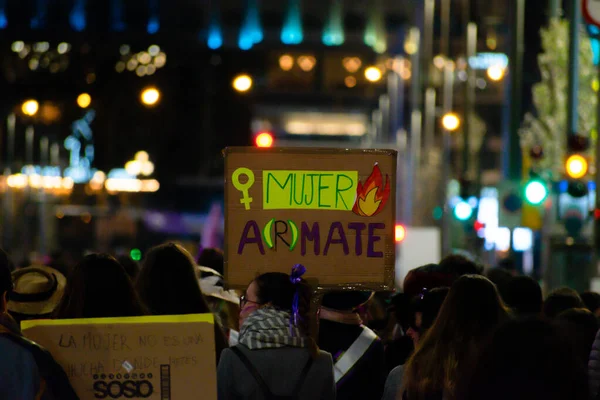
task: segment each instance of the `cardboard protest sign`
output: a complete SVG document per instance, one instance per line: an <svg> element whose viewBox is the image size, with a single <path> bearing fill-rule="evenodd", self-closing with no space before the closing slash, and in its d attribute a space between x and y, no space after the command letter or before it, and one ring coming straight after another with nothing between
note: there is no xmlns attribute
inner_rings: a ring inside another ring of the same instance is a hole
<svg viewBox="0 0 600 400"><path fill-rule="evenodd" d="M153 400L183 399L198 399L201 392L201 399L216 400L216 370L214 336L214 319L211 313L195 315L63 320L46 320L22 321L25 336L47 348L67 374L74 389L82 400L101 399L131 399L141 398Z"/></svg>
<svg viewBox="0 0 600 400"><path fill-rule="evenodd" d="M394 233L396 200L396 170L397 152L392 150L360 150L285 148L260 149L249 148L229 148L225 150L226 254L225 272L228 283L233 287L244 287L261 273L274 271L288 273L294 264L301 263L307 267L306 279L316 278L320 287L331 288L343 285L376 290L388 290L393 288L395 253Z"/></svg>

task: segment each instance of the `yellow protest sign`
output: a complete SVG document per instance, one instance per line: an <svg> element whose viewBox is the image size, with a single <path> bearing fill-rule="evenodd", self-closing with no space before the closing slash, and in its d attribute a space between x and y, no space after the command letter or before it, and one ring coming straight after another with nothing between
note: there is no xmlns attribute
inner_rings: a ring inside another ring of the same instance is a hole
<svg viewBox="0 0 600 400"><path fill-rule="evenodd" d="M187 400L197 399L200 392L203 399L216 400L216 361L214 339L214 318L212 314L177 316L159 316L66 320L47 320L23 321L22 326L25 335L48 349L66 373L75 391L82 400L93 399L112 399L143 398L154 400L180 399Z"/></svg>

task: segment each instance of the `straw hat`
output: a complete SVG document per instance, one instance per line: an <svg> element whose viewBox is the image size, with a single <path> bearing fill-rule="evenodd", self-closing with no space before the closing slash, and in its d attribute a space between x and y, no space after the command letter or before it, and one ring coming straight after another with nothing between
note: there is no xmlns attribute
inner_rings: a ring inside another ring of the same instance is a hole
<svg viewBox="0 0 600 400"><path fill-rule="evenodd" d="M52 268L44 266L32 266L26 268L18 269L12 273L12 277L14 284L14 290L9 294L8 309L10 312L28 316L42 316L51 314L55 309L61 300L64 293L66 283L66 279L64 275L58 271Z"/></svg>

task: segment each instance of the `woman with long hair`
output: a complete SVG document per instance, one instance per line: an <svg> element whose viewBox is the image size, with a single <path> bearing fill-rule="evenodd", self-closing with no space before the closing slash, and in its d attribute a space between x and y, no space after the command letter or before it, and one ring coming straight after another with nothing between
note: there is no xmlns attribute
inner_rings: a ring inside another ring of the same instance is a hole
<svg viewBox="0 0 600 400"><path fill-rule="evenodd" d="M105 254L92 254L83 258L70 273L61 302L55 311L54 317L60 319L83 318L121 317L141 316L146 314L145 309L141 303L124 268L112 256Z"/></svg>
<svg viewBox="0 0 600 400"><path fill-rule="evenodd" d="M435 321L424 337L420 338L419 345L404 367L403 381L401 386L402 398L408 400L435 399L454 399L457 381L461 374L468 369L485 342L500 323L507 319L508 314L494 284L481 275L466 275L459 278L452 286Z"/></svg>
<svg viewBox="0 0 600 400"><path fill-rule="evenodd" d="M137 277L135 286L142 301L153 315L177 315L210 313L211 311L201 291L197 278L195 264L190 253L180 245L173 243L168 243L153 248L148 253ZM218 324L215 324L215 342L217 362L221 352L227 345L224 334Z"/></svg>
<svg viewBox="0 0 600 400"><path fill-rule="evenodd" d="M223 352L218 368L218 400L247 399L294 398L298 400L335 399L336 393L331 355L319 350L314 341L308 334L310 304L312 291L310 287L301 277L305 270L302 266L296 265L290 275L282 273L264 273L251 282L241 300L239 344Z"/></svg>

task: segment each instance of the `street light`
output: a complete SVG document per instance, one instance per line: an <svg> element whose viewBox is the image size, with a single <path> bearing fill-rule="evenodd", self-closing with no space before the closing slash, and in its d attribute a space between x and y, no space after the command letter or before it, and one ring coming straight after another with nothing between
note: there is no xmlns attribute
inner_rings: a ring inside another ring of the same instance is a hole
<svg viewBox="0 0 600 400"><path fill-rule="evenodd" d="M153 106L159 102L161 95L160 91L157 88L153 87L149 87L144 89L143 90L140 97L143 104L149 106Z"/></svg>
<svg viewBox="0 0 600 400"><path fill-rule="evenodd" d="M30 99L31 100L26 100L22 105L22 110L23 114L33 117L38 111L39 109L39 104L36 100Z"/></svg>
<svg viewBox="0 0 600 400"><path fill-rule="evenodd" d="M366 67L364 74L366 79L371 82L376 82L382 79L382 73L380 69L376 67L372 66L367 68Z"/></svg>
<svg viewBox="0 0 600 400"><path fill-rule="evenodd" d="M502 80L504 76L505 71L504 68L498 65L491 65L487 70L487 74L488 76L491 80L496 82Z"/></svg>
<svg viewBox="0 0 600 400"><path fill-rule="evenodd" d="M84 109L88 107L91 103L91 96L87 93L81 93L77 98L77 103L80 108Z"/></svg>
<svg viewBox="0 0 600 400"><path fill-rule="evenodd" d="M233 81L233 88L237 91L242 93L250 90L253 84L253 80L252 79L249 75L243 74L235 77Z"/></svg>
<svg viewBox="0 0 600 400"><path fill-rule="evenodd" d="M256 136L255 142L257 147L266 148L272 147L274 140L273 135L267 132L263 132Z"/></svg>
<svg viewBox="0 0 600 400"><path fill-rule="evenodd" d="M442 118L442 124L444 128L445 129L449 131L454 131L458 129L460 125L460 120L456 113L446 113Z"/></svg>

